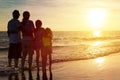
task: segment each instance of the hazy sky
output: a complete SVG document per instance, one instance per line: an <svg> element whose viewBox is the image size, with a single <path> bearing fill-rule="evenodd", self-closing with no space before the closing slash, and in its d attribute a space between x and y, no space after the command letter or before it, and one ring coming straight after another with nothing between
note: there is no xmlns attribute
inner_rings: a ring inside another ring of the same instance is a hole
<svg viewBox="0 0 120 80"><path fill-rule="evenodd" d="M43 22L43 27L49 27L53 30L55 31L57 30L62 31L71 30L69 31L75 30L79 31L84 30L120 30L120 0L0 0L0 31L6 31L7 29L7 25L8 21L12 18L12 14L11 14L14 9L16 9L20 11L21 15L19 19L21 22L23 10L24 11L30 11L31 15L30 19L34 21L38 19L42 20Z"/></svg>

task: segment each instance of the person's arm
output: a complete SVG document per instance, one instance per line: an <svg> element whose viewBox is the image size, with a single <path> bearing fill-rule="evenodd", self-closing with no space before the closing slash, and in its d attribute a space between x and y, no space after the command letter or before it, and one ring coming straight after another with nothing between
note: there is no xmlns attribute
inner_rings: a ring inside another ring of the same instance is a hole
<svg viewBox="0 0 120 80"><path fill-rule="evenodd" d="M53 34L51 30L51 28L48 35L49 36L51 44L51 48L52 46L52 42Z"/></svg>
<svg viewBox="0 0 120 80"><path fill-rule="evenodd" d="M7 31L8 37L10 36L9 29L9 23L8 21L7 27Z"/></svg>
<svg viewBox="0 0 120 80"><path fill-rule="evenodd" d="M34 23L31 21L31 32L34 33L35 29Z"/></svg>
<svg viewBox="0 0 120 80"><path fill-rule="evenodd" d="M8 28L7 33L9 35L12 33L17 33L17 31L11 30L11 32Z"/></svg>

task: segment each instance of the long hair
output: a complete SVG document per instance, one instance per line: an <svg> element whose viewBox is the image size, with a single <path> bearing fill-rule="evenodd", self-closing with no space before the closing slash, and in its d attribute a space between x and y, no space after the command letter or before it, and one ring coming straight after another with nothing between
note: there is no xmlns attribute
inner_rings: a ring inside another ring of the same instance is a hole
<svg viewBox="0 0 120 80"><path fill-rule="evenodd" d="M45 30L48 37L52 39L53 36L52 31L50 28L46 28Z"/></svg>
<svg viewBox="0 0 120 80"><path fill-rule="evenodd" d="M28 11L24 11L23 15L22 24L25 25L27 20L29 20L30 14Z"/></svg>

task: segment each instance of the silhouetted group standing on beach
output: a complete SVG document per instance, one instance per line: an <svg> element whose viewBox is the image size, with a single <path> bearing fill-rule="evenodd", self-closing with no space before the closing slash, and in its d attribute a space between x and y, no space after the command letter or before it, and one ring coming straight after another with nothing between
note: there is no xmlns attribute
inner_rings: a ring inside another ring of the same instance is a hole
<svg viewBox="0 0 120 80"><path fill-rule="evenodd" d="M20 57L21 59L21 66L20 68L22 72L25 70L25 65L27 56L28 56L28 60L27 58L28 64L28 69L31 70L32 70L33 56L36 52L36 62L38 72L39 70L39 66L40 68L39 61L40 63L39 59L41 54L42 70L43 76L43 78L45 74L46 76L46 71L47 61L49 61L49 68L50 74L52 74L51 72L52 56L51 57L52 51L52 39L53 35L51 29L49 28L43 28L42 26L42 22L41 20L37 20L35 21L35 25L34 27L34 22L28 18L30 18L30 12L28 11L24 11L23 14L23 18L21 22L18 19L20 15L19 11L18 10L14 10L12 14L13 15L13 19L11 19L8 23L7 29L8 29L7 31L9 39L9 43L8 58L8 65L9 67L13 67L12 65L12 61L14 61L14 67L15 69L18 68L19 62L18 64Z"/></svg>

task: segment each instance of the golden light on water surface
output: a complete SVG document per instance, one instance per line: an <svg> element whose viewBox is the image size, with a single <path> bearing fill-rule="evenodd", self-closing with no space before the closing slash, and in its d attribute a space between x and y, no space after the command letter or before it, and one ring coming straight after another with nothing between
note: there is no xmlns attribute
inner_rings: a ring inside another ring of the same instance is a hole
<svg viewBox="0 0 120 80"><path fill-rule="evenodd" d="M93 30L93 35L96 37L100 37L101 35L101 31L97 30L95 30L94 32Z"/></svg>
<svg viewBox="0 0 120 80"><path fill-rule="evenodd" d="M103 65L105 61L105 58L104 57L100 57L95 59L94 60L97 65L97 66L102 68Z"/></svg>
<svg viewBox="0 0 120 80"><path fill-rule="evenodd" d="M93 46L99 46L103 44L101 41L95 41L97 42L93 42Z"/></svg>

